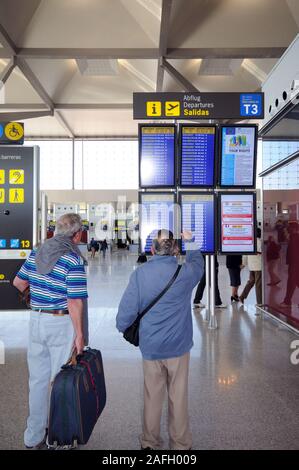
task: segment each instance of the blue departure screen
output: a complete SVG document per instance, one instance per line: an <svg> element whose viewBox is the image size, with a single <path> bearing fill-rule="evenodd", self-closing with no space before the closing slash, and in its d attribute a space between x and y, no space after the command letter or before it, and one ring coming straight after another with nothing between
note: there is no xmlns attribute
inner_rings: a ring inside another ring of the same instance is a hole
<svg viewBox="0 0 299 470"><path fill-rule="evenodd" d="M196 242L203 253L214 253L215 249L215 213L214 208L215 200L213 195L209 194L184 194L181 199L182 229L192 231L194 237L194 241ZM185 251L185 244L183 241L182 246L182 250Z"/></svg>
<svg viewBox="0 0 299 470"><path fill-rule="evenodd" d="M175 220L176 220L175 215L174 194L158 194L142 194L141 199L140 235L141 243L141 251L143 252L150 253L152 244L152 241L157 235L158 230L163 229L169 230L177 237L176 233Z"/></svg>
<svg viewBox="0 0 299 470"><path fill-rule="evenodd" d="M182 126L181 135L181 185L186 186L214 186L214 169L215 147L215 139L216 131L215 127L186 126Z"/></svg>
<svg viewBox="0 0 299 470"><path fill-rule="evenodd" d="M167 187L175 185L175 128L170 126L161 127L155 126L151 127L146 126L141 127L140 142L140 183L141 187Z"/></svg>
<svg viewBox="0 0 299 470"><path fill-rule="evenodd" d="M227 127L222 127L222 137L221 170L220 184L223 186L235 186L244 187L253 186L255 182L254 180L255 176L254 173L256 149L257 142L256 139L256 127L229 126Z"/></svg>

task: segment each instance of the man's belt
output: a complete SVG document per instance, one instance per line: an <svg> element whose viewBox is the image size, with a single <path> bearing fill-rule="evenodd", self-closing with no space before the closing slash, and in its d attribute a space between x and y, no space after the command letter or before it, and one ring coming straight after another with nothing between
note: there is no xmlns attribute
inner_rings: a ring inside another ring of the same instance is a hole
<svg viewBox="0 0 299 470"><path fill-rule="evenodd" d="M43 309L34 309L34 311L36 311L40 313L46 313L59 316L68 315L69 313L70 312L66 309L51 310Z"/></svg>

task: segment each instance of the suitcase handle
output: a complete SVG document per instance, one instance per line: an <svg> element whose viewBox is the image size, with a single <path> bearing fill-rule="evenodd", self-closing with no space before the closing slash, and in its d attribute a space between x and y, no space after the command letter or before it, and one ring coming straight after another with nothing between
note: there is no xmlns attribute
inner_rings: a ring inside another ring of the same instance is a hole
<svg viewBox="0 0 299 470"><path fill-rule="evenodd" d="M62 369L65 369L69 367L75 366L79 363L82 358L84 354L80 354L78 356L77 351L75 347L72 351L71 356L66 364L62 366ZM86 351L87 351L91 348L88 347L85 347L83 351L83 353Z"/></svg>

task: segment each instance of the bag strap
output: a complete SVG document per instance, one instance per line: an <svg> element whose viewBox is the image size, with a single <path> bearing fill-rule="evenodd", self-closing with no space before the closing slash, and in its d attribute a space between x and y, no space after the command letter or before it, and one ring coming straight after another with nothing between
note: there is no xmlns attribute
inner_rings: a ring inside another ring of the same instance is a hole
<svg viewBox="0 0 299 470"><path fill-rule="evenodd" d="M176 270L173 276L167 285L159 295L142 311L138 316L136 320L140 321L147 312L160 300L169 289L175 281L179 273L182 266L183 265L179 265Z"/></svg>

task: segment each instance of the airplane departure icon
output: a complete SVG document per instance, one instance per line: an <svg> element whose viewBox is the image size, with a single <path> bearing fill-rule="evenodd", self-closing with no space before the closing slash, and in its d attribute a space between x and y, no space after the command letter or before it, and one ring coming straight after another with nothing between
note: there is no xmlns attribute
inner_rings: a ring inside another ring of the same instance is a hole
<svg viewBox="0 0 299 470"><path fill-rule="evenodd" d="M180 116L180 102L178 101L166 101L165 104L165 116Z"/></svg>
<svg viewBox="0 0 299 470"><path fill-rule="evenodd" d="M178 107L179 106L179 102L178 104L174 104L176 105L169 104L168 109L168 111L170 111Z"/></svg>

